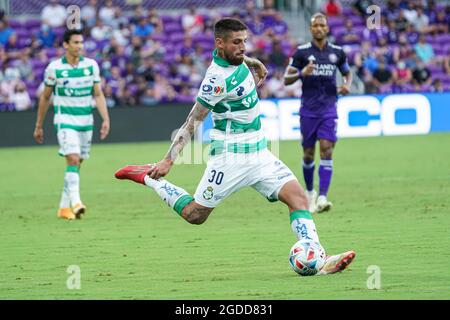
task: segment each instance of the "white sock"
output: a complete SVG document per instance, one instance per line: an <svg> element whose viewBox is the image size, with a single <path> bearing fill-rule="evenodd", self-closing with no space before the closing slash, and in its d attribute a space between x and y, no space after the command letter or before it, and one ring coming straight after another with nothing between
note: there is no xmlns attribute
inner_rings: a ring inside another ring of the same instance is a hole
<svg viewBox="0 0 450 320"><path fill-rule="evenodd" d="M63 208L69 208L70 206L70 199L68 190L67 185L66 179L65 178L63 190L61 195L60 206L58 207Z"/></svg>
<svg viewBox="0 0 450 320"><path fill-rule="evenodd" d="M291 227L296 236L298 240L309 239L319 243L319 239L314 222L309 211L305 210L301 210L297 211L293 211L290 215Z"/></svg>
<svg viewBox="0 0 450 320"><path fill-rule="evenodd" d="M77 172L67 172L66 170L65 177L65 182L67 185L68 193L70 198L71 206L81 203L80 196L79 188L80 180L79 173Z"/></svg>
<svg viewBox="0 0 450 320"><path fill-rule="evenodd" d="M161 198L164 201L180 215L184 207L194 199L182 188L176 186L165 180L157 180L153 179L146 175L144 179L145 184L155 190L155 191Z"/></svg>

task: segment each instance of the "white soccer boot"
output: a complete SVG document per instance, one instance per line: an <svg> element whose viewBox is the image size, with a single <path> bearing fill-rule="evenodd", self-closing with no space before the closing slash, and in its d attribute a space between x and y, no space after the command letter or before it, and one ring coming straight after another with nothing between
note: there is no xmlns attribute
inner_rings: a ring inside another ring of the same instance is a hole
<svg viewBox="0 0 450 320"><path fill-rule="evenodd" d="M320 195L317 199L316 205L316 209L318 213L320 213L325 212L330 210L332 206L332 204L331 202L327 200L326 196L322 195Z"/></svg>
<svg viewBox="0 0 450 320"><path fill-rule="evenodd" d="M336 255L331 256L327 256L324 266L321 269L318 274L319 275L333 274L345 270L351 263L354 259L356 255L357 254L353 251L349 251Z"/></svg>
<svg viewBox="0 0 450 320"><path fill-rule="evenodd" d="M316 204L317 196L317 192L314 190L310 191L306 190L306 194L308 201L309 205L309 209L310 213L315 213L317 209Z"/></svg>

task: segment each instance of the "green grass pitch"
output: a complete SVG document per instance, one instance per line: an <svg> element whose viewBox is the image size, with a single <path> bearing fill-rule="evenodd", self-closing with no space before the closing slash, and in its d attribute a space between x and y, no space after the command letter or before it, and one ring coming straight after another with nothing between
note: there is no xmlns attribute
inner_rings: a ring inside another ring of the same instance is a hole
<svg viewBox="0 0 450 320"><path fill-rule="evenodd" d="M113 174L120 166L158 161L166 153L169 143L115 144L97 144L93 146L90 159L83 164L81 175L81 196L88 208L87 214L82 221L66 221L56 218L65 167L63 159L57 156L57 146L0 149L0 299L300 299L448 299L450 295L450 134L434 134L425 136L363 138L340 140L335 151L334 164L335 169L329 197L335 206L329 213L314 216L322 244L330 254L352 249L358 254L350 269L336 275L316 277L299 277L288 266L288 251L296 239L289 226L288 211L282 203L270 203L250 188L235 194L218 207L202 226L189 225L161 201L151 190L127 181L114 180ZM204 169L204 165L178 165L173 168L167 179L193 193ZM300 163L301 152L297 141L281 142L280 157L296 174L303 185ZM67 289L69 265L79 266L81 273L81 289ZM371 283L371 265L380 269L380 289L368 289L367 282Z"/></svg>

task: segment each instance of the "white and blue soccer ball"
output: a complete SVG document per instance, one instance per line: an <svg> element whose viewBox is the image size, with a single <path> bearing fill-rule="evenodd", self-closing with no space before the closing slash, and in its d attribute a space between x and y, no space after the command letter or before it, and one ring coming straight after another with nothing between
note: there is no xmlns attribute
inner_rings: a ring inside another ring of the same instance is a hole
<svg viewBox="0 0 450 320"><path fill-rule="evenodd" d="M295 272L302 276L309 276L317 274L323 266L325 264L326 256L324 248L317 242L312 240L304 239L296 242L292 247L290 251L289 258L290 265Z"/></svg>

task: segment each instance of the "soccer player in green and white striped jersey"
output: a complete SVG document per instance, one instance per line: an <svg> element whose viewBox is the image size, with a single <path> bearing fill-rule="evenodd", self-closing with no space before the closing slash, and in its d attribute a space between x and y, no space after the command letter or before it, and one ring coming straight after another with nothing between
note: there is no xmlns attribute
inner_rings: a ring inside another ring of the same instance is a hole
<svg viewBox="0 0 450 320"><path fill-rule="evenodd" d="M214 32L216 49L213 53L213 60L201 85L195 104L186 121L179 130L165 158L156 164L136 166L130 165L118 170L114 175L119 179L126 179L146 185L152 189L185 220L192 224L202 224L208 217L213 209L233 193L250 186L270 201L280 200L287 205L290 217L291 227L298 240L307 240L319 243L319 239L311 214L308 210L309 205L304 191L290 169L280 160L267 150L267 143L261 126L258 94L256 88L265 78L267 71L260 61L245 56L245 43L247 39L247 27L239 20L226 18L218 21L215 25ZM167 175L178 155L191 138L197 127L205 118L212 111L214 127L210 134L211 140L210 158L203 176L193 197L183 189L161 178ZM329 274L341 271L349 265L355 256L353 250L337 255L328 257L320 274ZM250 70L253 67L256 72L255 77Z"/></svg>
<svg viewBox="0 0 450 320"><path fill-rule="evenodd" d="M83 36L81 30L67 30L63 37L63 45L66 50L66 54L50 63L45 70L44 81L45 87L39 102L36 126L34 132L34 138L39 143L43 143L44 134L42 125L50 104L50 100L53 93L54 117L54 125L57 132L57 136L60 147L59 154L65 156L67 165L64 178L64 186L57 216L67 219L79 218L86 212L86 207L80 199L80 167L83 160L89 158L93 128L93 100L103 120L100 131L101 140L105 139L109 133L110 127L110 121L105 99L101 88L99 67L96 61L82 56L83 44Z"/></svg>

